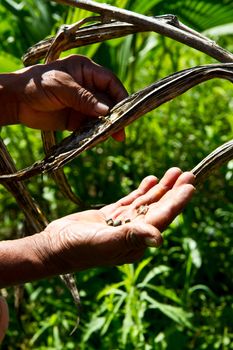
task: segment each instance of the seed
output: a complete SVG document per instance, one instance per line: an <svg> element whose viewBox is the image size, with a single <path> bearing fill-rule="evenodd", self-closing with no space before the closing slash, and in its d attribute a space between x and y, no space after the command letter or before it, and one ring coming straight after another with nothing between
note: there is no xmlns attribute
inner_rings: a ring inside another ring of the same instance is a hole
<svg viewBox="0 0 233 350"><path fill-rule="evenodd" d="M141 205L137 210L137 215L145 215L147 212L149 208L149 206L147 205Z"/></svg>
<svg viewBox="0 0 233 350"><path fill-rule="evenodd" d="M114 227L119 226L123 223L122 222L121 220L115 220L113 223L113 225Z"/></svg>
<svg viewBox="0 0 233 350"><path fill-rule="evenodd" d="M114 222L112 218L111 218L107 220L106 221L107 225L112 226L114 226Z"/></svg>

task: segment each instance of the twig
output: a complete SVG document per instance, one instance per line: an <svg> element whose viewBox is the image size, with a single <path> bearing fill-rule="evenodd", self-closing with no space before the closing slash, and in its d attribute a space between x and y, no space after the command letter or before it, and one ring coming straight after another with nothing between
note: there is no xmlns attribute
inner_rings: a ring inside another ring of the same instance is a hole
<svg viewBox="0 0 233 350"><path fill-rule="evenodd" d="M196 178L195 183L197 185L202 182L203 182L206 177L210 174L217 168L218 168L225 163L233 159L233 140L230 140L219 147L212 152L199 163L196 167L192 169L192 171Z"/></svg>
<svg viewBox="0 0 233 350"><path fill-rule="evenodd" d="M150 26L151 29L160 34L168 37L201 51L221 62L233 62L233 56L231 53L217 45L216 43L185 26L176 21L173 23L169 23L156 17L148 17L128 10L122 9L106 4L102 4L89 0L55 0L55 2L80 8L93 12L101 14L102 17L109 20L116 20L133 24L139 26Z"/></svg>
<svg viewBox="0 0 233 350"><path fill-rule="evenodd" d="M113 21L109 23L98 23L80 28L75 32L72 40L63 42L62 52L76 47L80 47L112 39L117 38L138 32L147 32L151 30L149 26L147 27L137 26L127 23ZM28 49L22 59L25 66L33 65L45 57L52 44L54 37L53 37L42 40Z"/></svg>
<svg viewBox="0 0 233 350"><path fill-rule="evenodd" d="M6 188L15 198L20 208L24 214L27 222L29 233L31 234L42 231L48 225L48 221L45 215L42 211L39 206L36 202L31 196L26 186L23 182L17 183L15 181L5 182L4 185ZM5 145L0 138L0 173L8 173L10 174L16 172L16 170L13 159L11 157ZM70 291L78 311L78 315L76 328L78 324L80 311L80 299L78 291L74 277L72 274L61 275L60 277Z"/></svg>
<svg viewBox="0 0 233 350"><path fill-rule="evenodd" d="M98 18L93 16L88 18L83 19L76 23L68 26L62 26L53 40L49 49L46 54L45 63L50 63L58 58L59 58L65 44L73 41L73 38L76 31L78 29L84 24L97 19ZM67 179L62 168L52 171L52 176L54 179L62 194L70 200L77 204L82 208L84 207L84 203L81 200L73 191L67 180ZM42 138L45 154L47 154L52 147L56 144L56 137L54 131L42 131Z"/></svg>
<svg viewBox="0 0 233 350"><path fill-rule="evenodd" d="M47 226L48 222L45 216L42 212L35 200L33 200L24 183L23 182L19 183L15 183L14 181L4 183L4 185L8 191L12 193L16 200L20 208L23 212L26 218L29 228L33 232L38 232L42 230ZM0 138L0 174L5 173L11 174L16 172L16 168L14 162L9 153L5 145Z"/></svg>
<svg viewBox="0 0 233 350"><path fill-rule="evenodd" d="M111 135L134 121L146 113L156 108L162 104L176 97L196 85L207 80L215 78L221 78L233 81L233 63L208 65L192 68L175 73L147 87L128 97L115 106L111 111L109 115L88 123L81 128L79 132L75 132L65 139L58 145L51 149L50 153L41 161L36 163L29 167L12 174L0 175L0 182L15 180L22 180L30 177L42 172L46 172L60 168L86 150L92 148L98 143L103 141Z"/></svg>

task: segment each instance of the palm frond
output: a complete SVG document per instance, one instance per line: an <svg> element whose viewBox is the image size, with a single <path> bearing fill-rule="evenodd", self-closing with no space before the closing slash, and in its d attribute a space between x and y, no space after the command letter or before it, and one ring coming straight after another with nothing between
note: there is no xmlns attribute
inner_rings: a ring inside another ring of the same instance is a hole
<svg viewBox="0 0 233 350"><path fill-rule="evenodd" d="M145 13L148 15L161 15L167 13L172 13L179 17L179 19L188 25L199 31L203 31L210 28L220 25L226 24L232 22L233 14L233 2L230 0L221 1L215 0L200 1L198 0L175 0L167 1L157 0L145 2L138 0L133 4L132 10L141 13Z"/></svg>

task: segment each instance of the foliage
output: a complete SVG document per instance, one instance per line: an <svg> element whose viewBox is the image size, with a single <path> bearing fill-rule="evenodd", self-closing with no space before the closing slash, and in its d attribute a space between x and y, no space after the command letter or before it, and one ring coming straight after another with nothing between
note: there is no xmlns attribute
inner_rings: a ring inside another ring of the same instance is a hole
<svg viewBox="0 0 233 350"><path fill-rule="evenodd" d="M118 349L172 350L193 349L198 350L233 349L233 331L232 326L233 310L232 285L233 245L232 229L233 225L233 165L232 160L199 187L192 202L164 234L164 246L157 250L149 249L141 262L112 269L99 268L76 274L83 305L83 311L80 328L74 335L68 336L75 323L75 314L71 297L57 278L28 284L25 288L24 302L21 306L21 323L14 310L13 289L7 290L11 316L10 327L2 349L78 349ZM64 169L75 191L89 204L112 202L135 188L143 177L151 173L161 176L166 169L172 166L178 166L185 170L193 167L214 148L233 137L233 89L231 83L216 79L200 85L145 116L127 128L127 140L123 143L117 143L111 139L82 155ZM71 51L87 55L115 72L122 80L130 93L139 89L162 77L185 68L215 61L201 53L153 33L143 33ZM2 71L10 71L21 67L20 57L30 45L50 34L62 23L72 23L87 15L86 11L59 6L51 2L30 0L24 1L2 0L0 7L1 22L0 63ZM222 45L231 51L233 46L231 32L223 29L222 24L230 28L233 8L232 1L151 1L111 0L111 4L148 14L176 13L180 20L198 30L204 30ZM39 133L17 125L1 129L1 134L19 168L41 158L43 154ZM50 176L37 177L27 184L32 194L51 220L76 210L75 205L63 199ZM23 228L23 218L10 194L0 187L1 238L13 238L20 234Z"/></svg>

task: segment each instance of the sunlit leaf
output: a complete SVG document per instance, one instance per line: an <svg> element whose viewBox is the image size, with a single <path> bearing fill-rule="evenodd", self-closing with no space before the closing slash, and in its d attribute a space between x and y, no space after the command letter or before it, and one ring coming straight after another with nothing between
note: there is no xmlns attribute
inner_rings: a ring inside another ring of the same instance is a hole
<svg viewBox="0 0 233 350"><path fill-rule="evenodd" d="M229 23L227 24L221 25L214 27L213 27L209 29L204 31L204 34L208 36L215 36L220 37L218 36L232 35L233 33L233 23Z"/></svg>
<svg viewBox="0 0 233 350"><path fill-rule="evenodd" d="M146 286L154 277L160 274L169 272L170 270L170 268L164 265L160 265L155 267L148 272L146 276L143 280L139 285L141 288Z"/></svg>
<svg viewBox="0 0 233 350"><path fill-rule="evenodd" d="M157 292L158 293L163 297L167 298L179 304L182 304L182 300L179 298L174 290L166 288L166 286L158 286L147 283L145 286L145 287L149 289ZM141 284L139 284L138 287L141 287Z"/></svg>
<svg viewBox="0 0 233 350"><path fill-rule="evenodd" d="M17 70L21 68L22 68L22 62L18 59L11 55L6 53L0 52L0 72L12 72Z"/></svg>
<svg viewBox="0 0 233 350"><path fill-rule="evenodd" d="M201 255L200 254L196 241L190 238L185 238L184 242L184 246L186 250L189 250L191 259L192 259L192 263L196 268L200 268L200 267L202 263Z"/></svg>
<svg viewBox="0 0 233 350"><path fill-rule="evenodd" d="M121 282L108 286L101 291L98 295L98 299L100 299L106 296L107 295L112 294L121 295L125 295L125 292L119 287L125 286L125 281L121 281Z"/></svg>
<svg viewBox="0 0 233 350"><path fill-rule="evenodd" d="M148 258L141 261L138 265L135 271L134 277L134 281L137 282L138 279L140 274L144 269L150 262L152 259L152 257L148 257Z"/></svg>
<svg viewBox="0 0 233 350"><path fill-rule="evenodd" d="M200 291L204 291L206 294L215 299L216 297L216 296L211 289L207 286L202 284L197 284L199 285L195 285L189 288L189 293L190 295L197 291L197 292Z"/></svg>
<svg viewBox="0 0 233 350"><path fill-rule="evenodd" d="M105 317L95 317L90 323L89 321L88 327L86 333L85 331L84 341L88 341L88 340L93 333L99 330L104 326L105 322Z"/></svg>
<svg viewBox="0 0 233 350"><path fill-rule="evenodd" d="M160 303L151 297L145 292L143 292L141 296L143 300L144 300L148 301L149 305L149 307L153 309L154 308L159 310L168 317L177 323L185 327L191 328L192 327L191 318L192 314L179 307L174 306L167 304Z"/></svg>
<svg viewBox="0 0 233 350"><path fill-rule="evenodd" d="M115 303L115 304L114 308L113 308L111 313L108 314L105 320L104 326L103 327L101 331L101 335L104 335L108 330L111 323L116 316L120 309L125 299L125 295L122 295Z"/></svg>

